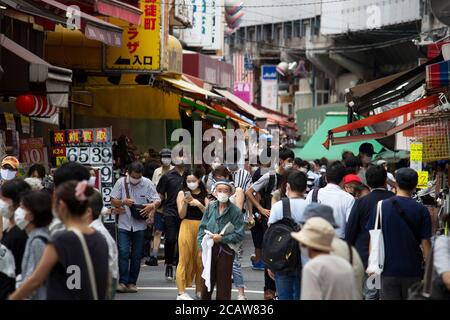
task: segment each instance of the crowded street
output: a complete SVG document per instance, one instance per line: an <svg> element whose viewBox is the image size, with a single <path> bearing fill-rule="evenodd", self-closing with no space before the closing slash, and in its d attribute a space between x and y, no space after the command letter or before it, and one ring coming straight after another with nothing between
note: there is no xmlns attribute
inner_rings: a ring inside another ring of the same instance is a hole
<svg viewBox="0 0 450 320"><path fill-rule="evenodd" d="M148 309L168 314L167 318L261 315L272 320L298 314L279 301L294 301L307 306L309 301L350 301L363 305L367 300L384 301L450 301L450 0L0 0L0 311L19 300L76 302L77 312L85 301L107 301L104 310L146 301ZM315 304L315 312L332 311ZM122 307L134 315L135 308Z"/></svg>

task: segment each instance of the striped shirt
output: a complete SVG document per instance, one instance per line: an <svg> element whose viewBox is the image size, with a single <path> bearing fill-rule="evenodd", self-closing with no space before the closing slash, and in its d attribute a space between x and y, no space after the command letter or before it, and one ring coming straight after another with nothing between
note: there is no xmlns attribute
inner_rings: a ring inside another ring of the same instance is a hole
<svg viewBox="0 0 450 320"><path fill-rule="evenodd" d="M232 177L236 188L241 188L245 191L251 187L252 183L252 177L251 175L247 170L243 169L238 169L237 171L231 172Z"/></svg>

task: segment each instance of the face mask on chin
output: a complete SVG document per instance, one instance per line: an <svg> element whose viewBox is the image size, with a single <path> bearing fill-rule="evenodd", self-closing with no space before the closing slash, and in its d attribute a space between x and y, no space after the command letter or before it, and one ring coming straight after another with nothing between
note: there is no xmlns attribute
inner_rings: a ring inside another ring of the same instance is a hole
<svg viewBox="0 0 450 320"><path fill-rule="evenodd" d="M1 177L2 179L7 181L12 180L16 177L17 173L17 171L15 171L7 169L1 169L0 171Z"/></svg>

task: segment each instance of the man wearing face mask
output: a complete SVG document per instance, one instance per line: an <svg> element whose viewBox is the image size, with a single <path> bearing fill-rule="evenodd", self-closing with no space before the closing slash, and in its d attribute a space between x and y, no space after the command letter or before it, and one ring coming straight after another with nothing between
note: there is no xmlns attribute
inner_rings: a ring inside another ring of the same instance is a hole
<svg viewBox="0 0 450 320"><path fill-rule="evenodd" d="M1 182L13 180L17 175L19 167L19 162L17 158L12 156L6 156L2 161L0 173L1 175Z"/></svg>
<svg viewBox="0 0 450 320"><path fill-rule="evenodd" d="M365 174L368 168L371 164L372 162L372 158L375 153L373 145L370 143L364 143L360 145L359 150L359 157L361 161L362 165L361 169L359 170L358 175L360 178L363 184L367 184Z"/></svg>
<svg viewBox="0 0 450 320"><path fill-rule="evenodd" d="M117 208L125 208L125 212L119 214L118 233L119 261L119 284L117 287L117 292L124 293L136 293L137 289L136 285L139 274L143 250L144 240L144 234L147 227L146 219L152 216L160 204L160 198L153 183L147 178L143 177L144 166L141 162L137 161L132 163L129 167L127 176L118 180L115 185L111 194L112 205ZM138 218L132 215L131 208L134 205L139 206L132 209L138 210L142 218ZM131 260L130 257L130 246L131 248Z"/></svg>
<svg viewBox="0 0 450 320"><path fill-rule="evenodd" d="M281 148L279 151L279 161L277 165L276 172L270 171L263 174L245 193L247 197L256 209L259 215L255 225L252 229L253 240L256 254L255 261L252 260L253 268L257 270L265 270L265 280L264 295L266 300L271 300L275 298L276 290L275 283L270 277L261 259L263 237L265 232L267 229L267 221L270 216L270 212L272 201L272 193L281 187L282 177L285 172L293 167L293 163L295 155L293 151L287 148ZM261 197L261 201L258 201L255 196L258 192Z"/></svg>
<svg viewBox="0 0 450 320"><path fill-rule="evenodd" d="M166 280L171 281L174 279L174 273L173 266L177 264L175 254L176 246L178 239L179 230L181 221L178 212L176 200L179 192L182 188L183 182L183 176L186 169L186 165L190 162L179 154L174 161L175 167L166 174L162 176L157 186L157 190L162 200L164 223L165 240L164 247L165 261L166 267L165 274Z"/></svg>
<svg viewBox="0 0 450 320"><path fill-rule="evenodd" d="M151 255L149 259L145 262L146 265L151 266L158 266L158 251L160 246L162 233L164 232L164 227L163 210L160 206L155 214L153 229L153 238ZM175 168L172 164L172 154L170 149L162 149L160 152L161 162L161 166L155 170L152 179L152 181L156 187L157 186L162 176Z"/></svg>

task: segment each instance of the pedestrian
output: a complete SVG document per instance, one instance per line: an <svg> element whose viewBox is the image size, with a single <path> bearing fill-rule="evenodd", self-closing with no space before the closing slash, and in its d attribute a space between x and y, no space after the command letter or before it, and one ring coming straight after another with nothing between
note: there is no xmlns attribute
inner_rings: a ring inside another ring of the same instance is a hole
<svg viewBox="0 0 450 320"><path fill-rule="evenodd" d="M316 190L312 190L308 195L306 199L307 203L317 202L331 207L334 209L334 215L336 223L339 227L336 229L336 233L339 238L345 238L345 232L346 222L355 201L354 197L342 189L344 176L346 175L345 167L340 161L336 161L330 164L329 164L326 170L326 175L327 185L323 188ZM317 201L313 197L317 193Z"/></svg>
<svg viewBox="0 0 450 320"><path fill-rule="evenodd" d="M224 166L223 165L223 162L219 157L215 157L213 162L211 164L211 172L207 175L206 176L206 183L205 185L209 194L210 194L212 193L212 189L215 183L218 179L222 179L222 178L215 176L217 177L214 176L216 169L220 169L218 168L223 166L224 167L228 169ZM216 172L224 173L223 169L221 168L221 170Z"/></svg>
<svg viewBox="0 0 450 320"><path fill-rule="evenodd" d="M53 218L52 209L52 198L47 192L41 191L32 191L23 196L21 202L21 207L16 210L15 217L16 224L21 230L25 230L28 236L22 262L22 282L26 281L32 274L37 267L43 255L46 246L49 241L50 236L48 228ZM32 300L46 300L47 294L47 288L45 283L28 298Z"/></svg>
<svg viewBox="0 0 450 320"><path fill-rule="evenodd" d="M163 205L164 229L165 234L164 251L166 268L165 269L165 276L166 280L171 281L174 279L174 273L173 266L178 264L177 263L175 254L181 219L179 218L176 200L179 192L182 188L183 182L183 178L186 167L184 157L179 155L176 160L175 164L175 168L171 170L166 174L162 176L157 186L157 191L161 198Z"/></svg>
<svg viewBox="0 0 450 320"><path fill-rule="evenodd" d="M335 232L333 226L323 218L318 217L314 217L307 220L301 231L291 234L295 239L300 242L300 247L303 255L310 259L303 267L301 281L301 300L355 300L355 295L354 270L348 261L342 257L331 254L332 249L332 243L335 236Z"/></svg>
<svg viewBox="0 0 450 320"><path fill-rule="evenodd" d="M164 225L163 208L159 207L156 212L155 215L153 227L153 238L151 250L150 257L145 263L146 265L151 266L158 266L158 253L160 246L162 234L164 231ZM156 187L157 186L162 176L175 168L172 164L171 154L171 150L166 148L161 150L159 154L160 156L161 166L155 170L153 174L152 181Z"/></svg>
<svg viewBox="0 0 450 320"><path fill-rule="evenodd" d="M58 186L55 192L54 201L54 209L66 228L51 237L45 249L40 262L29 278L10 296L10 300L22 300L30 296L47 281L47 300L104 300L106 296L108 280L108 248L105 239L100 233L89 227L84 218L88 207L88 197L93 194L94 189L88 185L88 181L81 182L69 181ZM80 276L79 284L73 283L74 271Z"/></svg>
<svg viewBox="0 0 450 320"><path fill-rule="evenodd" d="M444 286L440 291L446 293L446 297L450 297L450 238L447 236L440 236L435 240L434 251L434 266L436 271L438 275L441 279ZM449 215L446 219L449 220Z"/></svg>
<svg viewBox="0 0 450 320"><path fill-rule="evenodd" d="M93 194L89 196L88 203L88 207L86 217L89 227L95 230L105 237L108 248L108 261L109 271L111 283L108 287L107 300L114 300L115 294L117 287L117 283L119 275L118 258L118 249L116 241L113 238L110 233L103 224L101 216L104 209L103 198L99 191L94 190Z"/></svg>
<svg viewBox="0 0 450 320"><path fill-rule="evenodd" d="M354 156L353 152L347 150L343 152L342 155L342 161L344 161L345 162L348 158L355 157L355 154Z"/></svg>
<svg viewBox="0 0 450 320"><path fill-rule="evenodd" d="M248 198L256 209L258 214L257 221L254 228L254 235L257 239L257 241L254 240L255 248L262 250L262 245L264 233L267 229L267 224L270 214L270 210L272 203L272 193L279 188L280 188L283 174L288 170L293 168L293 163L295 155L293 151L287 148L281 148L279 151L279 159L278 166L275 172L271 171L263 174L245 193ZM276 294L275 282L270 277L262 261L254 259L257 261L252 261L252 267L257 270L261 270L264 269L265 281L264 292L265 300L271 300L275 298ZM254 195L259 192L260 202Z"/></svg>
<svg viewBox="0 0 450 320"><path fill-rule="evenodd" d="M370 143L364 143L360 145L359 150L359 158L361 162L361 167L358 173L358 175L363 183L367 185L365 174L372 162L372 158L375 153L373 145Z"/></svg>
<svg viewBox="0 0 450 320"><path fill-rule="evenodd" d="M118 228L119 268L119 283L117 287L117 292L122 293L136 293L137 289L136 285L140 270L144 241L144 234L147 228L147 224L146 220L152 217L155 211L160 206L160 198L153 183L147 178L143 177L144 166L141 162L135 161L128 167L128 175L118 180L115 185L111 193L111 203L116 208L124 208L125 211L119 211Z"/></svg>
<svg viewBox="0 0 450 320"><path fill-rule="evenodd" d="M46 171L45 167L41 164L33 164L29 169L27 175L28 178L37 178L41 180L43 180L44 179L46 175Z"/></svg>
<svg viewBox="0 0 450 320"><path fill-rule="evenodd" d="M299 224L303 219L304 212L307 204L303 197L307 187L307 178L306 174L295 170L290 172L287 179L286 194L289 199L291 211L291 216L295 223ZM279 300L299 300L300 296L300 286L301 264L299 263L297 270L286 272L273 272L269 269L269 273L275 280ZM282 201L277 201L272 207L271 214L268 221L269 227L275 223L283 219L283 206Z"/></svg>
<svg viewBox="0 0 450 320"><path fill-rule="evenodd" d="M387 188L390 192L391 191L395 192L397 185L394 175L390 172L389 172L388 168L387 161L383 160L379 160L377 163L377 165L382 166L384 167L387 173Z"/></svg>
<svg viewBox="0 0 450 320"><path fill-rule="evenodd" d="M68 162L60 166L54 173L53 181L51 189L56 188L66 182L71 181L79 181L77 182L85 181L89 181L91 176L89 170L84 166L78 163L74 162ZM56 234L56 233L65 229L63 222L54 214L54 218L52 222L49 227L50 235L52 236Z"/></svg>
<svg viewBox="0 0 450 320"><path fill-rule="evenodd" d="M20 207L20 203L22 196L31 191L31 187L19 177L14 179L5 181L2 185L0 199L7 205L7 212L8 226L4 232L1 242L4 245L11 251L14 257L15 265L15 273L19 280L22 272L22 262L28 237L26 232L18 227L15 218L15 213Z"/></svg>
<svg viewBox="0 0 450 320"><path fill-rule="evenodd" d="M423 265L424 257L428 257L431 247L431 241L430 241L432 230L430 215L426 207L412 199L412 195L416 188L418 181L418 177L417 172L410 168L402 168L397 171L396 178L398 185L397 195L389 199L383 201L381 207L381 227L384 240L384 249L385 253L384 266L381 276L381 287L380 296L381 300L406 300L408 297L408 290L410 286L422 279L423 275ZM371 213L369 221L367 225L367 230L371 230L375 228L376 210Z"/></svg>
<svg viewBox="0 0 450 320"><path fill-rule="evenodd" d="M357 196L356 192L358 188L358 187L362 185L362 182L358 175L354 174L347 174L344 178L343 182L344 190L355 198L357 198Z"/></svg>
<svg viewBox="0 0 450 320"><path fill-rule="evenodd" d="M19 162L17 158L13 156L7 156L2 160L0 173L1 179L1 185L4 181L8 181L12 180L17 177L18 172L20 163Z"/></svg>
<svg viewBox="0 0 450 320"><path fill-rule="evenodd" d="M326 176L326 166L324 165L322 165L319 171L320 176L318 180L316 183L315 187L318 188L323 188L327 185Z"/></svg>
<svg viewBox="0 0 450 320"><path fill-rule="evenodd" d="M186 293L185 289L192 286L192 283L195 279L196 289L196 297L201 299L202 283L201 277L202 269L202 262L198 252L197 242L196 242L201 220L208 204L207 193L206 189L201 179L203 175L203 171L197 170L192 173L188 171L184 173L182 190L178 191L177 202L178 213L182 221L178 238L179 260L176 272L176 280L178 291L177 300L193 300L193 298Z"/></svg>
<svg viewBox="0 0 450 320"><path fill-rule="evenodd" d="M344 164L346 168L346 173L348 174L352 174L357 175L359 172L362 165L360 158L359 158L352 155L350 156L346 156L348 157L344 160Z"/></svg>
<svg viewBox="0 0 450 320"><path fill-rule="evenodd" d="M366 179L371 190L370 194L357 200L356 201L353 207L347 222L345 240L355 247L362 260L364 266L364 270L366 270L368 265L369 249L370 236L366 226L372 213L376 211L377 205L379 201L391 198L395 196L394 194L386 189L386 181L387 177L386 170L381 166L371 166L366 173ZM368 277L366 273L363 283L364 285L363 290L364 300L378 300L379 296L379 293L377 289L369 288L366 282Z"/></svg>
<svg viewBox="0 0 450 320"><path fill-rule="evenodd" d="M352 267L354 272L355 294L355 299L360 300L363 298L363 282L365 271L362 261L356 249L349 243L335 236L332 242L332 249L331 254L341 257L348 261ZM331 224L334 229L338 227L334 219L333 212L333 208L316 203L312 203L307 206L303 215L303 219L299 224L304 225L308 219L315 217L319 217L324 219Z"/></svg>
<svg viewBox="0 0 450 320"><path fill-rule="evenodd" d="M209 203L201 221L197 238L197 243L202 255L202 259L204 270L202 274L202 300L210 300L215 286L217 285L216 300L231 300L232 278L232 271L235 252L230 246L234 247L244 239L244 222L241 210L229 201L230 197L234 194L235 190L234 184L229 180L220 180L214 186L214 194L217 200Z"/></svg>

